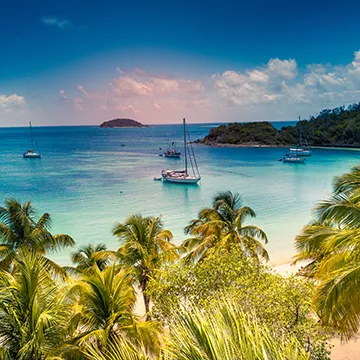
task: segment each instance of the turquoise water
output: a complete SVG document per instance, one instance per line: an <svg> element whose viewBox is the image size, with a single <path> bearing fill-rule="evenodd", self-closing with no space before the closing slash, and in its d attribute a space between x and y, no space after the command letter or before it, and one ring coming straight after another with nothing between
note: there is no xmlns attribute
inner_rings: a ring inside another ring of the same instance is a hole
<svg viewBox="0 0 360 360"><path fill-rule="evenodd" d="M202 178L199 186L187 186L153 181L153 176L159 176L162 168L182 168L182 161L158 157L159 147L166 148L175 131L181 147L181 126L164 125L138 129L106 129L95 127L42 127L34 129L43 157L39 159L22 159L22 154L29 146L29 131L24 128L0 128L0 198L14 197L23 201L31 199L39 214L46 211L51 213L54 222L53 233L68 233L80 244L104 242L110 248L118 248L117 240L110 233L116 221L124 221L131 213L141 213L145 215L162 215L166 227L173 232L176 244L184 240L183 229L202 207L210 205L212 196L218 191L231 190L241 193L245 204L250 206L257 212L257 218L250 221L266 230L269 238L268 249L273 263L281 263L289 260L294 253L293 246L294 237L311 218L311 210L317 201L329 194L333 177L347 171L358 162L360 152L352 150L314 149L312 157L306 160L306 164L287 164L277 161L284 153L284 149L272 148L216 148L199 145L194 146ZM189 125L192 140L201 138L207 134L211 125ZM51 256L63 265L70 263L70 251L55 254ZM285 124L278 123L277 128Z"/></svg>

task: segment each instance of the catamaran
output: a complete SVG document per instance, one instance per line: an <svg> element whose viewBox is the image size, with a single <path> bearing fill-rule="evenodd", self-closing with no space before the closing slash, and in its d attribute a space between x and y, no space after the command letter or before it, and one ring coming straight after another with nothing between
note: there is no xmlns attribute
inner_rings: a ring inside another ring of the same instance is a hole
<svg viewBox="0 0 360 360"><path fill-rule="evenodd" d="M288 153L287 155L291 157L291 156L298 157L310 156L312 154L311 150L307 149L303 146L303 138L301 120L299 115L299 139L298 144L296 147L288 149Z"/></svg>
<svg viewBox="0 0 360 360"><path fill-rule="evenodd" d="M31 145L32 147L24 153L23 152L23 157L26 158L41 158L41 155L39 151L38 146L33 134L31 122L29 122L30 129ZM37 150L37 151L34 150L36 146Z"/></svg>
<svg viewBox="0 0 360 360"><path fill-rule="evenodd" d="M186 124L186 120L183 118L184 142L184 170L162 170L161 174L163 182L168 182L184 184L197 184L201 179L192 145L187 143L187 135L189 138L189 134L187 130ZM190 163L190 168L188 167Z"/></svg>

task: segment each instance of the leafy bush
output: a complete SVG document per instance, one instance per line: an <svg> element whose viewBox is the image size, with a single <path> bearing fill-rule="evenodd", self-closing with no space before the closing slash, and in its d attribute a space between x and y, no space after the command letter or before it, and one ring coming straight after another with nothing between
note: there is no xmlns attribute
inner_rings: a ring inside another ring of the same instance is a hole
<svg viewBox="0 0 360 360"><path fill-rule="evenodd" d="M312 284L297 277L285 278L272 272L267 268L243 257L236 247L229 251L214 252L203 261L193 264L181 262L168 268L151 281L148 291L153 300L152 317L169 324L172 314L179 308L187 309L191 304L195 304L208 311L219 298L230 299L238 304L246 314L254 314L260 323L266 325L271 331L274 338L290 337L295 335L302 345L310 352L313 359L327 359L327 349L326 338L317 323L317 319L311 311L311 294L313 290ZM322 357L318 356L323 353Z"/></svg>

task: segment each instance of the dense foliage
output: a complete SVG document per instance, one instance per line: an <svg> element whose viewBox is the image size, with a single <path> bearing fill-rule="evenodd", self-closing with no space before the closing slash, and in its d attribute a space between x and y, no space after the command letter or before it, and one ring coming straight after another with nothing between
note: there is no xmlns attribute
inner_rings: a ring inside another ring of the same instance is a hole
<svg viewBox="0 0 360 360"><path fill-rule="evenodd" d="M215 303L210 311L205 312L199 307L193 305L185 311L181 310L173 310L172 321L166 334L166 343L160 356L153 357L154 360L208 360L231 359L262 360L310 360L309 354L301 345L293 335L291 339L279 338L273 338L272 333L269 328L261 324L254 316L246 314L234 303L229 301ZM91 360L146 360L150 358L145 349L133 347L131 343L119 339L109 344L107 348L102 351L95 348L89 349L88 355Z"/></svg>
<svg viewBox="0 0 360 360"><path fill-rule="evenodd" d="M266 244L267 236L259 227L247 224L247 219L255 217L255 212L242 203L239 194L228 192L219 193L215 196L210 207L203 208L184 230L190 237L179 246L173 245L171 232L164 228L160 217L144 217L137 214L114 226L113 233L120 240L120 247L115 251L107 249L104 244L83 246L72 254L73 267L61 267L46 256L48 252L74 245L74 240L66 234L54 235L50 232L50 215L46 213L36 220L30 203L21 204L15 200L6 200L6 206L0 209L0 358L7 360L58 360L117 359L160 360L270 359L294 359L328 360L327 329L323 325L335 327L348 339L358 330L360 316L359 265L360 253L358 244L360 217L360 166L336 180L334 193L330 199L319 204L313 221L295 241L299 252L297 259L309 261L301 273L310 279L297 276L281 277L263 264L269 257L262 242ZM146 311L145 317L134 313L138 293L142 295Z"/></svg>
<svg viewBox="0 0 360 360"><path fill-rule="evenodd" d="M333 193L330 198L319 203L315 211L315 219L305 227L302 234L297 237L296 244L298 251L297 261L304 260L308 262L307 266L303 269L302 274L308 277L314 278L318 281L319 285L316 289L314 300L315 307L322 320L326 324L334 326L339 330L344 338L349 338L356 334L360 326L360 246L360 167L354 167L350 173L341 176L335 180Z"/></svg>
<svg viewBox="0 0 360 360"><path fill-rule="evenodd" d="M55 263L46 257L47 253L50 252L73 246L75 243L71 237L65 234L51 234L50 230L52 222L50 214L46 213L42 214L38 220L34 219L34 210L29 200L23 205L16 200L12 199L5 199L5 207L0 207L0 237L1 241L0 248L0 269L5 270L9 270L13 269L13 262L17 254L23 249L27 249L31 248L45 259L47 263L52 265L52 269L57 272L63 273L62 269Z"/></svg>
<svg viewBox="0 0 360 360"><path fill-rule="evenodd" d="M149 314L149 309L150 299L146 292L148 282L153 275L155 271L159 270L164 263L174 261L179 257L175 245L170 242L172 238L172 233L168 230L163 229L162 221L160 217L143 217L140 215L133 215L127 219L124 224L118 223L113 230L113 234L119 238L122 244L118 252L119 261L123 266L127 266L131 268L135 279L143 294L145 309L146 313Z"/></svg>
<svg viewBox="0 0 360 360"><path fill-rule="evenodd" d="M105 128L132 127L147 127L147 126L142 124L139 122L132 119L122 118L118 118L116 119L115 119L103 122L100 126L100 127Z"/></svg>
<svg viewBox="0 0 360 360"><path fill-rule="evenodd" d="M203 208L199 213L198 218L191 221L189 225L184 229L186 233L193 236L186 240L182 243L183 251L189 254L185 258L189 260L205 259L210 249L229 249L233 246L240 245L236 248L246 257L250 257L255 260L269 260L269 256L261 241L266 244L268 240L266 235L263 230L254 225L245 225L247 217L256 217L254 210L249 207L243 205L239 194L228 191L218 193L213 200L212 207Z"/></svg>
<svg viewBox="0 0 360 360"><path fill-rule="evenodd" d="M311 116L308 120L303 120L294 127L290 125L279 130L275 129L269 122L235 123L224 125L211 129L209 133L201 142L208 144L265 145L280 146L297 144L301 126L305 142L310 146L327 146L360 147L360 103L351 105L346 108L344 106L333 109L325 109L315 116Z"/></svg>
<svg viewBox="0 0 360 360"><path fill-rule="evenodd" d="M313 354L326 354L326 344L323 334L311 312L311 295L314 287L310 283L295 277L285 278L272 272L263 265L243 256L240 246L233 246L230 250L212 251L205 260L196 263L180 262L169 267L158 275L150 284L149 292L153 300L152 316L159 321L167 323L171 321L173 312L180 308L186 309L194 303L210 312L215 303L219 300L231 299L243 313L255 315L261 324L268 326L274 338L291 338L294 334L303 346L312 350ZM325 355L320 359L327 359Z"/></svg>

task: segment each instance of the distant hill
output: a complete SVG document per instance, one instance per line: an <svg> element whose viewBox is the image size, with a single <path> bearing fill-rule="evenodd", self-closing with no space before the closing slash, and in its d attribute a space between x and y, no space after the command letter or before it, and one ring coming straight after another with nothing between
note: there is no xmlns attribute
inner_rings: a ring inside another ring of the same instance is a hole
<svg viewBox="0 0 360 360"><path fill-rule="evenodd" d="M302 128L303 135L309 146L344 147L360 147L360 103L351 105L346 108L344 106L333 109L325 109L315 116L311 116L309 120L303 120L295 126L290 126L284 127L279 130L275 129L269 122L233 123L228 125L223 125L210 129L209 133L204 139L196 141L208 145L213 145L258 146L287 146L297 144L300 128Z"/></svg>
<svg viewBox="0 0 360 360"><path fill-rule="evenodd" d="M100 127L105 128L129 128L148 127L132 119L120 118L116 118L118 119L115 119L103 122L100 126Z"/></svg>

